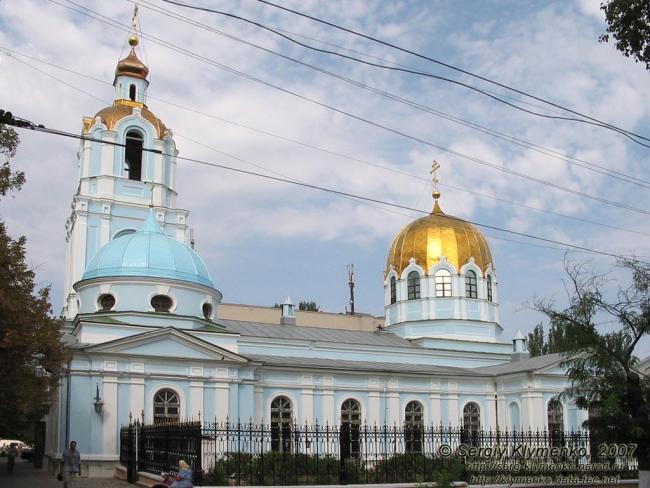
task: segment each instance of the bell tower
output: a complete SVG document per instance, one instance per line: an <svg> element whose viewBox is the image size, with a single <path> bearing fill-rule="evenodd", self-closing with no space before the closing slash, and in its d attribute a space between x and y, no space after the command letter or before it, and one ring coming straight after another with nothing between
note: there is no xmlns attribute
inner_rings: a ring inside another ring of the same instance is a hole
<svg viewBox="0 0 650 488"><path fill-rule="evenodd" d="M83 117L82 134L93 140L82 140L77 155L78 159L79 179L77 190L73 197L71 214L66 223L66 238L67 242L63 316L67 319L73 319L78 312L78 300L72 285L82 277L87 264L98 250L110 241L140 228L147 215L149 207L153 207L157 222L165 233L187 244L187 219L190 212L176 207L176 157L178 153L171 130L150 111L146 103L149 70L136 53L139 42L136 32L137 6L134 11L131 33L128 40L130 53L117 63L114 80L114 103L99 111L92 117Z"/></svg>

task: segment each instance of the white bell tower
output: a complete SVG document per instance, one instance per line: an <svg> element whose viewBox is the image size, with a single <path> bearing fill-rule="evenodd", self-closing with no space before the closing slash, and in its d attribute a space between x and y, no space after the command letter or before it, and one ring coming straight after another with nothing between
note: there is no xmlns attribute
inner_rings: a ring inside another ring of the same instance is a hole
<svg viewBox="0 0 650 488"><path fill-rule="evenodd" d="M97 251L111 240L139 229L152 205L159 225L166 233L187 244L187 220L189 211L176 208L176 148L171 130L147 108L146 101L149 68L137 57L138 38L135 27L137 12L137 5L133 17L133 30L129 38L130 51L127 57L119 61L116 68L114 82L115 94L113 104L101 110L92 117L84 117L82 134L94 140L81 140L78 154L79 184L72 202L72 212L66 223L66 236L67 244L63 315L67 319L73 319L78 312L78 300L72 285L80 279L87 264Z"/></svg>

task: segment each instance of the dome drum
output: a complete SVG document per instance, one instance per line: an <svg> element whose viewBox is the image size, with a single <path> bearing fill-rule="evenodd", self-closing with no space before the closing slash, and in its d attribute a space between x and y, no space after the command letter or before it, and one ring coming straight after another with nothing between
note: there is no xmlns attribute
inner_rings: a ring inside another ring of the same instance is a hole
<svg viewBox="0 0 650 488"><path fill-rule="evenodd" d="M499 329L497 285L490 249L483 234L471 224L455 217L443 214L438 203L439 194L434 194L436 201L432 213L409 224L400 231L392 243L388 257L384 284L385 290L386 326L392 328L403 323L409 323L420 329L430 327L431 321L452 320L484 324L490 328Z"/></svg>

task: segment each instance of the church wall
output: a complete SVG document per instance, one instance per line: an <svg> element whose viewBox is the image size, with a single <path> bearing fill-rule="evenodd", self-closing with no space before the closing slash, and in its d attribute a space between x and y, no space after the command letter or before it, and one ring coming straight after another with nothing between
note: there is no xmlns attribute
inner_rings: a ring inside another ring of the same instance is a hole
<svg viewBox="0 0 650 488"><path fill-rule="evenodd" d="M92 449L91 436L91 432L97 421L91 417L91 413L97 415L89 406L91 406L93 395L93 389L94 385L90 376L81 376L73 374L70 377L71 385L70 406L69 404L70 412L69 441L75 440L83 452L87 452Z"/></svg>

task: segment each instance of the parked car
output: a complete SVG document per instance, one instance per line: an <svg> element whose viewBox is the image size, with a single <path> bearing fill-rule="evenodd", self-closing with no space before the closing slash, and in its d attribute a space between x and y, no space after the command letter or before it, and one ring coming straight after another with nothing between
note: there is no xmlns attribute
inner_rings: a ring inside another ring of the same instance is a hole
<svg viewBox="0 0 650 488"><path fill-rule="evenodd" d="M34 452L33 451L33 446L27 445L23 445L22 449L23 450L18 452L20 452L20 456L21 458L29 461L33 459Z"/></svg>
<svg viewBox="0 0 650 488"><path fill-rule="evenodd" d="M9 448L12 443L16 443L18 447L19 446L23 444L22 441L13 439L0 439L0 455L5 456L6 456L7 452Z"/></svg>

